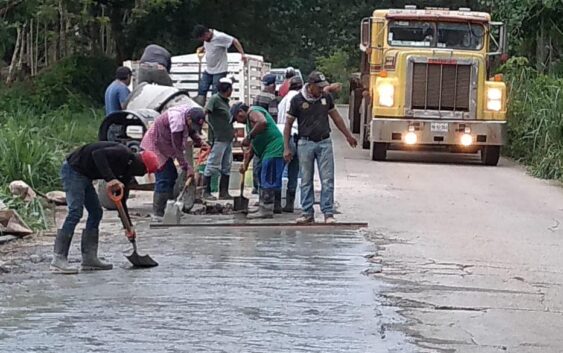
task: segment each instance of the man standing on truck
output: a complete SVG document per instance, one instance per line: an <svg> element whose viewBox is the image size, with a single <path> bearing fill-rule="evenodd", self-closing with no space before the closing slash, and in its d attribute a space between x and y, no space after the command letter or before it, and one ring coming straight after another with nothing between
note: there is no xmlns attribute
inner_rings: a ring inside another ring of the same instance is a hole
<svg viewBox="0 0 563 353"><path fill-rule="evenodd" d="M329 116L337 127L346 138L350 146L354 148L358 143L346 126L335 106L332 97L323 90L329 85L322 72L314 71L308 76L308 82L303 88L291 101L284 131L284 157L288 162L292 160L292 151L290 147L290 142L292 127L296 119L298 123L298 155L302 177L301 194L302 216L297 219L297 224L314 223L314 182L315 162L317 162L322 186L320 205L325 218L325 223L330 224L335 223L334 212L334 160Z"/></svg>
<svg viewBox="0 0 563 353"><path fill-rule="evenodd" d="M152 84L156 84L166 86L172 86L173 84L169 74L171 67L171 55L167 49L155 44L150 44L145 49L139 63L138 80L138 84L145 82Z"/></svg>
<svg viewBox="0 0 563 353"><path fill-rule="evenodd" d="M126 188L133 177L155 172L157 168L157 157L153 152L147 151L135 153L122 144L114 142L99 142L85 145L74 151L66 158L61 170L61 176L68 206L68 213L62 227L58 230L54 245L54 255L50 266L53 273L74 274L79 271L68 264L68 253L75 230L82 217L84 207L88 212L88 218L82 234L81 243L82 262L81 267L83 271L104 270L111 270L113 266L100 261L98 257L99 227L103 213L97 194L92 184L93 180L102 179L108 182L108 189ZM128 210L125 203L124 208L128 218ZM127 195L127 190L123 193Z"/></svg>
<svg viewBox="0 0 563 353"><path fill-rule="evenodd" d="M130 91L128 87L131 82L132 73L129 67L122 66L117 68L116 73L116 78L107 88L105 92L105 108L106 116L114 112L119 111L125 109L125 105L130 94Z"/></svg>
<svg viewBox="0 0 563 353"><path fill-rule="evenodd" d="M229 200L233 198L228 194L232 161L232 144L234 137L234 128L231 122L229 99L232 94L233 87L233 83L231 79L225 77L220 79L218 85L218 92L211 97L207 103L205 110L208 117L209 126L211 129L209 139L212 143L212 147L208 157L203 179L204 189L203 198L209 200L217 200L211 193L211 180L213 176L220 175L219 192L219 199L224 200Z"/></svg>
<svg viewBox="0 0 563 353"><path fill-rule="evenodd" d="M276 123L267 110L262 107L256 106L249 107L243 103L237 103L231 109L231 114L234 120L240 123L245 124L247 133L245 138L242 143L243 147L253 147L245 153L243 164L240 169L241 174L244 174L248 168L250 161L256 155L261 159L262 165L260 179L260 196L259 209L257 213L250 214L247 218L251 219L272 218L277 208L281 214L281 196L282 176L284 168L283 151L283 139L282 135L277 128Z"/></svg>
<svg viewBox="0 0 563 353"><path fill-rule="evenodd" d="M205 112L200 107L191 108L186 104L170 108L159 116L155 120L143 138L141 148L146 151L151 151L155 153L158 159L158 170L155 175L156 179L153 197L153 215L157 218L163 217L167 201L173 199L174 189L178 175L174 161L175 159L188 178L194 175L193 167L184 155L187 140L189 136L197 147L208 147L202 140L200 135L205 119Z"/></svg>
<svg viewBox="0 0 563 353"><path fill-rule="evenodd" d="M229 47L234 46L241 55L241 59L245 64L247 61L244 50L239 40L234 37L214 29L210 29L202 25L196 25L193 30L193 37L198 40L203 42L203 46L197 49L197 53L205 52L206 65L206 69L202 74L199 85L197 101L204 102L210 86L212 85L212 94L217 93L217 86L220 79L226 77L228 72L228 57L227 55Z"/></svg>

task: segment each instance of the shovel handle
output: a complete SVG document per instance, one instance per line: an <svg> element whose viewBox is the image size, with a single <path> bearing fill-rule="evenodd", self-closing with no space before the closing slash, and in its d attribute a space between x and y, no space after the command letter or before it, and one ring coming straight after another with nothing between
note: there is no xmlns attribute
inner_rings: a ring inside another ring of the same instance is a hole
<svg viewBox="0 0 563 353"><path fill-rule="evenodd" d="M122 202L124 191L123 187L115 188L108 187L107 191L109 198L113 201L115 205L122 223L125 229L125 234L129 241L134 242L136 237L136 235L132 228L132 226L125 212Z"/></svg>
<svg viewBox="0 0 563 353"><path fill-rule="evenodd" d="M245 182L245 178L246 172L245 173L241 173L241 177L240 190L240 196L243 197L244 191Z"/></svg>

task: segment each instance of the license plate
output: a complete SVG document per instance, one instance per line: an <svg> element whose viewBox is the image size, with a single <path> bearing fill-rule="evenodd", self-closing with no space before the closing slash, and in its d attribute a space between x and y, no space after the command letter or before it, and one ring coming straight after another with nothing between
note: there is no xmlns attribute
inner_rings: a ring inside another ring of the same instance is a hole
<svg viewBox="0 0 563 353"><path fill-rule="evenodd" d="M431 123L431 132L440 132L447 133L448 131L448 123L440 123L435 122Z"/></svg>

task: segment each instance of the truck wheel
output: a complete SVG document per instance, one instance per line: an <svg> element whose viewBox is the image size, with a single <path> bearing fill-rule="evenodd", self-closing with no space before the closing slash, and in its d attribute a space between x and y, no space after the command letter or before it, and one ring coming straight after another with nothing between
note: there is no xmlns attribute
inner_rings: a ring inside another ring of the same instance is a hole
<svg viewBox="0 0 563 353"><path fill-rule="evenodd" d="M484 146L481 151L481 160L484 165L491 166L496 166L498 163L500 156L500 146Z"/></svg>
<svg viewBox="0 0 563 353"><path fill-rule="evenodd" d="M388 147L387 143L379 143L375 142L372 144L371 157L373 161L382 161L386 160L386 156Z"/></svg>
<svg viewBox="0 0 563 353"><path fill-rule="evenodd" d="M97 188L97 192L100 203L106 210L110 210L111 211L116 210L116 207L114 203L109 197L107 193L107 182L103 180L99 180L98 183ZM129 194L128 190L124 195L122 202L126 202L128 198Z"/></svg>

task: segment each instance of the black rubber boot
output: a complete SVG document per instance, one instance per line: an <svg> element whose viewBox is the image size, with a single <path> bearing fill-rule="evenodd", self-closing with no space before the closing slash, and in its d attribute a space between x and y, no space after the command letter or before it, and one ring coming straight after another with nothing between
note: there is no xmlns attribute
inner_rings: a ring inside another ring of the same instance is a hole
<svg viewBox="0 0 563 353"><path fill-rule="evenodd" d="M110 270L114 267L112 264L108 264L101 262L97 256L98 249L99 235L98 230L84 230L82 233L81 246L82 258L82 262L81 269L84 271L106 270Z"/></svg>
<svg viewBox="0 0 563 353"><path fill-rule="evenodd" d="M228 175L224 175L222 174L220 178L219 189L219 200L233 200L233 198L229 193L229 188L230 176Z"/></svg>
<svg viewBox="0 0 563 353"><path fill-rule="evenodd" d="M283 209L283 212L289 213L293 213L294 212L294 208L295 196L296 192L295 191L291 192L288 189L286 196L286 203Z"/></svg>
<svg viewBox="0 0 563 353"><path fill-rule="evenodd" d="M55 241L54 248L53 259L50 265L51 271L55 273L66 274L78 274L78 269L69 265L68 260L68 254L71 243L74 234L67 234L61 229L57 231L57 235Z"/></svg>
<svg viewBox="0 0 563 353"><path fill-rule="evenodd" d="M203 184L204 188L203 199L209 201L214 201L218 200L211 194L211 177L205 176L203 178Z"/></svg>
<svg viewBox="0 0 563 353"><path fill-rule="evenodd" d="M282 195L281 190L274 192L274 206L273 210L274 214L281 214L283 210L282 207Z"/></svg>
<svg viewBox="0 0 563 353"><path fill-rule="evenodd" d="M160 218L164 216L164 214L166 206L168 200L173 198L173 194L171 193L162 193L154 192L153 197L153 215L156 217L160 217Z"/></svg>
<svg viewBox="0 0 563 353"><path fill-rule="evenodd" d="M258 212L248 215L246 219L268 219L273 218L274 210L274 190L261 190L261 195L262 200L261 200Z"/></svg>

